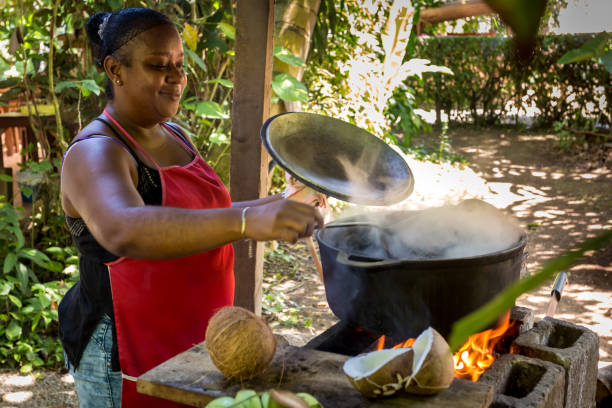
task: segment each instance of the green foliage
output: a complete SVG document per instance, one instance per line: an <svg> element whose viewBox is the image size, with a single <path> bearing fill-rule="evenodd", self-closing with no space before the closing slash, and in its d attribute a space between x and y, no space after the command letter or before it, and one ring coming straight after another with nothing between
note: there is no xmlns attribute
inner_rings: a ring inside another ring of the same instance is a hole
<svg viewBox="0 0 612 408"><path fill-rule="evenodd" d="M26 240L21 229L19 215L16 209L6 202L0 202L0 258L4 259L0 281L0 319L3 323L0 327L0 365L17 366L23 372L29 372L35 367L58 367L63 361L63 353L57 334L57 305L69 287L75 282L78 275L78 258L74 249L70 247L49 247L44 251L25 246ZM43 280L50 275L61 278L57 280Z"/></svg>
<svg viewBox="0 0 612 408"><path fill-rule="evenodd" d="M602 32L589 41L587 41L578 48L567 52L557 61L557 64L566 64L574 62L579 62L592 59L596 60L605 67L608 72L612 74L612 51L610 48L610 40L612 40L612 33Z"/></svg>
<svg viewBox="0 0 612 408"><path fill-rule="evenodd" d="M462 166L468 164L467 159L463 156L453 151L448 134L448 122L443 122L440 131L436 134L434 133L423 141L418 143L414 143L410 146L406 148L416 159L423 161L428 161L434 163L439 163L448 162L461 165Z"/></svg>
<svg viewBox="0 0 612 408"><path fill-rule="evenodd" d="M56 86L54 91L59 92L67 88L76 88L79 90L83 97L88 97L92 91L95 95L99 95L104 90L94 80L90 79L82 79L84 80L65 81L59 82Z"/></svg>
<svg viewBox="0 0 612 408"><path fill-rule="evenodd" d="M188 74L188 85L181 102L182 108L175 118L191 135L196 147L209 162L225 183L229 185L229 157L231 122L231 108L233 85L233 73L235 30L235 4L207 1L194 3L186 2L179 2L182 7L180 13L168 3L166 13L176 22L183 39L186 56L186 70ZM307 90L297 79L286 74L274 75L272 87L278 98L288 101L307 100ZM305 62L282 47L275 47L274 55L285 63L298 66L304 66Z"/></svg>
<svg viewBox="0 0 612 408"><path fill-rule="evenodd" d="M285 73L279 73L272 79L272 88L276 94L284 101L294 102L295 101L307 102L308 98L308 92L305 86L292 75Z"/></svg>
<svg viewBox="0 0 612 408"><path fill-rule="evenodd" d="M264 262L269 266L275 264L282 265L278 268L283 272L274 274L265 277L262 306L263 312L271 319L278 320L278 323L274 322L272 326L280 324L284 326L300 326L299 313L301 306L291 300L289 296L277 287L288 280L296 278L296 260L294 256L286 252L284 248L275 244L273 248L266 247ZM269 268L273 270L276 268Z"/></svg>
<svg viewBox="0 0 612 408"><path fill-rule="evenodd" d="M0 42L10 46L0 49L0 105L5 106L13 102L30 105L34 131L43 153L40 161L26 160L20 168L20 188L25 196L34 195L28 218L18 219L19 210L4 202L0 219L0 259L6 260L0 281L0 365L20 366L24 372L41 365L52 367L59 365L62 355L57 334L57 305L61 297L77 279L77 256L66 227L59 197L59 167L65 144L58 135L69 133L68 140L103 109L105 102L104 87L107 80L104 72L99 72L92 60L85 32L85 22L96 12L138 6L154 8L168 15L183 36L188 83L181 102L183 108L175 118L189 132L195 145L228 184L229 178L229 153L231 122L231 107L235 30L235 3L212 0L196 2L184 0L160 3L152 0L122 2L114 0L99 1L87 0L77 3L46 0L8 0L0 10ZM281 98L304 99L307 93L303 85L293 79L280 77L275 80L280 83L279 94ZM38 113L40 104L57 106L61 116L58 121L43 120ZM305 62L280 47L276 52L277 57L290 64L302 66ZM57 18L53 27L53 7L57 5ZM11 177L2 175L3 181L12 181ZM29 154L34 149L31 145L24 151ZM50 54L49 44L54 46L54 53Z"/></svg>
<svg viewBox="0 0 612 408"><path fill-rule="evenodd" d="M426 72L441 72L452 74L447 68L428 64L429 60L418 58L409 59L407 52L413 45L412 26L416 9L411 4L379 0L365 6L359 1L353 0L340 3L339 19L335 20L336 28L333 42L326 43L326 54L322 55L315 42L313 51L316 63L306 69L305 79L311 92L308 109L350 122L391 143L397 143L403 148L409 145L411 133L400 138L390 133L392 121L403 131L414 132L426 126L415 113L411 87L400 87L407 77L422 78ZM389 100L400 101L394 108L389 107Z"/></svg>
<svg viewBox="0 0 612 408"><path fill-rule="evenodd" d="M283 62L289 65L300 67L305 67L306 63L299 57L293 54L288 50L282 47L276 46L274 48L274 56Z"/></svg>
<svg viewBox="0 0 612 408"><path fill-rule="evenodd" d="M527 106L534 106L539 112L533 125L550 127L555 121L564 122L574 128L584 128L596 123L600 125L610 124L612 92L609 72L594 60L588 60L566 65L555 64L568 50L579 47L594 37L589 35L540 36L534 57L529 63L518 65L513 55L512 40L498 37L462 37L428 38L417 42L417 54L430 60L435 64L447 66L454 72L453 76L434 74L424 77L423 81L408 80L407 84L415 90L416 105L436 110L438 117L443 110L457 120L469 120L478 125L498 124L507 113L509 108L517 108L521 113Z"/></svg>

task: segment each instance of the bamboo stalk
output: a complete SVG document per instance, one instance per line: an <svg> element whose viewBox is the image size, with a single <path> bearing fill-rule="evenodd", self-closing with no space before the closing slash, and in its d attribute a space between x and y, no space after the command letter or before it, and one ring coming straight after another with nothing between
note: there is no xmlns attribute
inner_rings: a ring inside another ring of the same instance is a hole
<svg viewBox="0 0 612 408"><path fill-rule="evenodd" d="M52 97L54 106L57 134L57 139L59 144L62 149L66 149L67 145L64 139L61 119L60 108L57 96L54 90L54 77L53 72L54 50L54 42L55 28L57 17L57 13L60 1L61 0L57 0L54 2L50 33L49 53L48 55L49 91ZM48 154L50 154L50 146L49 148Z"/></svg>

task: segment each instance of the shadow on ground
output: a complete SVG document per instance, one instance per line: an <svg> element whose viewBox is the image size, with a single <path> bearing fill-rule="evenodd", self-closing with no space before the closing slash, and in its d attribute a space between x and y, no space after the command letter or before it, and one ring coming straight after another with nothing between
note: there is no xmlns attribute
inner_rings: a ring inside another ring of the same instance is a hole
<svg viewBox="0 0 612 408"><path fill-rule="evenodd" d="M557 149L554 135L487 130L483 132L459 131L451 134L451 143L458 153L465 155L471 163L470 167L486 180L490 191L483 199L517 217L528 232L528 270L534 272L546 261L578 245L606 229L612 229L612 164L610 149L606 151L597 150L563 153ZM612 363L612 245L598 251L590 253L569 270L570 275L555 317L588 327L600 336L600 362ZM522 296L516 304L532 308L539 319L545 312L548 304L552 280L535 292Z"/></svg>

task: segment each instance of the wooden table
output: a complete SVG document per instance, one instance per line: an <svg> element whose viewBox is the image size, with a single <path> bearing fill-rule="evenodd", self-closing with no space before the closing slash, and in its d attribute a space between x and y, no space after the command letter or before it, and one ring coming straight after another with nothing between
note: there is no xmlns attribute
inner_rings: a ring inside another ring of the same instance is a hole
<svg viewBox="0 0 612 408"><path fill-rule="evenodd" d="M291 346L287 344L279 344L273 361L265 373L247 382L241 384L227 380L215 367L207 351L205 341L170 359L140 376L137 381L137 389L141 393L197 407L203 407L213 399L222 396L234 396L239 389L252 389L259 392L273 388L299 392L306 392L314 396L327 408L376 407L380 408L399 407L454 407L459 408L488 407L492 401L494 391L492 386L455 378L450 388L435 396L411 397L399 397L376 400L365 399L350 383L343 373L342 366L349 357L338 354Z"/></svg>

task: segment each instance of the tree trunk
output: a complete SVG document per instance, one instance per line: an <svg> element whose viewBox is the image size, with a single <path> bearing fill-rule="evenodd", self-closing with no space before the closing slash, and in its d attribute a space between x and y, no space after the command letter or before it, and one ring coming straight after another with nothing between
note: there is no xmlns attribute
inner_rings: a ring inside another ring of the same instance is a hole
<svg viewBox="0 0 612 408"><path fill-rule="evenodd" d="M420 11L420 21L424 24L431 24L443 21L454 20L461 18L492 14L495 13L488 4L487 4L482 0L463 0L445 4L434 8L425 8Z"/></svg>
<svg viewBox="0 0 612 408"><path fill-rule="evenodd" d="M308 55L312 33L314 29L321 0L275 0L275 7L274 45L282 47L306 61ZM291 75L301 81L304 71L304 67L298 67L286 64L275 58L273 69L274 73L286 73ZM300 106L299 102L284 103L280 101L271 105L270 116L290 110L293 111L300 111Z"/></svg>

